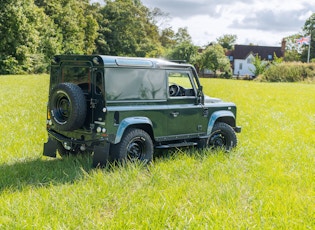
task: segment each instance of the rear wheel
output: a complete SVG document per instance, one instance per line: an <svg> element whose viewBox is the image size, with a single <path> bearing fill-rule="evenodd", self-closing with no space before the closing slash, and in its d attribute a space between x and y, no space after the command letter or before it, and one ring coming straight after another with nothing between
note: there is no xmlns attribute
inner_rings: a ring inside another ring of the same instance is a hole
<svg viewBox="0 0 315 230"><path fill-rule="evenodd" d="M113 154L115 159L119 161L120 162L133 161L138 160L145 163L152 161L153 155L153 143L151 138L149 134L143 130L141 129L131 128L127 130L126 131L122 138L120 143L117 144L112 146L111 154Z"/></svg>
<svg viewBox="0 0 315 230"><path fill-rule="evenodd" d="M231 126L225 123L221 122L217 122L214 126L211 134L208 140L207 146L213 149L222 148L228 151L237 146L237 138L235 132Z"/></svg>

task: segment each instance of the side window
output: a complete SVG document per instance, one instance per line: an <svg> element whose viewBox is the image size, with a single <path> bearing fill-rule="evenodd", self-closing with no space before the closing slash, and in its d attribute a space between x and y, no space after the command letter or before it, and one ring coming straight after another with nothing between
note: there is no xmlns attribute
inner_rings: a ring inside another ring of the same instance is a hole
<svg viewBox="0 0 315 230"><path fill-rule="evenodd" d="M107 100L111 101L134 100L166 100L166 94L165 85L166 87L165 71L161 70L143 69L117 68L112 68L110 69L106 69L106 83L105 87L106 95Z"/></svg>
<svg viewBox="0 0 315 230"><path fill-rule="evenodd" d="M189 72L174 71L170 71L169 73L168 71L168 76L169 96L171 97L186 96L196 96L195 83L190 76Z"/></svg>

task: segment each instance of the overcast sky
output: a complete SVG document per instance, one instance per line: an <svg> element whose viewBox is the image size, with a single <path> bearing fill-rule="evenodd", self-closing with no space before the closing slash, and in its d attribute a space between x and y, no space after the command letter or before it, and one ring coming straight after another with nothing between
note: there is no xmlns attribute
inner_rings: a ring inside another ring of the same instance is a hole
<svg viewBox="0 0 315 230"><path fill-rule="evenodd" d="M247 45L251 43L259 45L275 46L279 46L283 37L302 32L302 28L305 22L315 11L315 0L142 0L142 3L150 9L157 7L161 9L164 13L168 13L170 18L168 25L176 31L180 27L187 27L189 33L192 37L194 44L203 46L225 34L230 34L237 35L237 44ZM103 2L103 0L93 0L96 1Z"/></svg>

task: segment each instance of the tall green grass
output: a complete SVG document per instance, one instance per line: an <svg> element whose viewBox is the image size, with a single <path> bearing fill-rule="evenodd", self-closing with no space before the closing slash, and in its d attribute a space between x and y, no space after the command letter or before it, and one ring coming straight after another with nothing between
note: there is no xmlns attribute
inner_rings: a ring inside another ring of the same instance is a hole
<svg viewBox="0 0 315 230"><path fill-rule="evenodd" d="M7 229L314 229L315 223L315 84L276 84L214 79L201 79L207 94L238 104L238 114L237 123L242 126L242 133L238 134L239 144L237 148L229 153L205 151L197 152L192 149L180 149L171 151L164 156L156 157L152 165L129 164L125 167L115 167L103 169L92 169L90 156L62 159L50 159L42 156L42 147L47 137L45 127L48 75L30 75L26 76L0 76L0 229Z"/></svg>

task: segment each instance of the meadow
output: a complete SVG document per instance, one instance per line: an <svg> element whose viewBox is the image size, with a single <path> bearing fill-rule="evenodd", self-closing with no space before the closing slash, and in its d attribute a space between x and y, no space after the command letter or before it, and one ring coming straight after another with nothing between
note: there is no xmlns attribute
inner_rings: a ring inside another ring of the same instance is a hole
<svg viewBox="0 0 315 230"><path fill-rule="evenodd" d="M165 156L156 157L152 165L128 164L124 167L110 167L102 169L92 169L90 156L51 159L42 156L43 144L47 138L45 127L47 95L49 75L25 75L21 76L0 76L0 229L7 229L315 229L315 84L297 83L262 83L251 81L245 81L214 79L201 79L206 94L236 103L238 107L237 125L242 126L242 133L238 134L239 142L238 147L229 153L218 151L208 151L198 152L193 149L180 149L168 152Z"/></svg>

